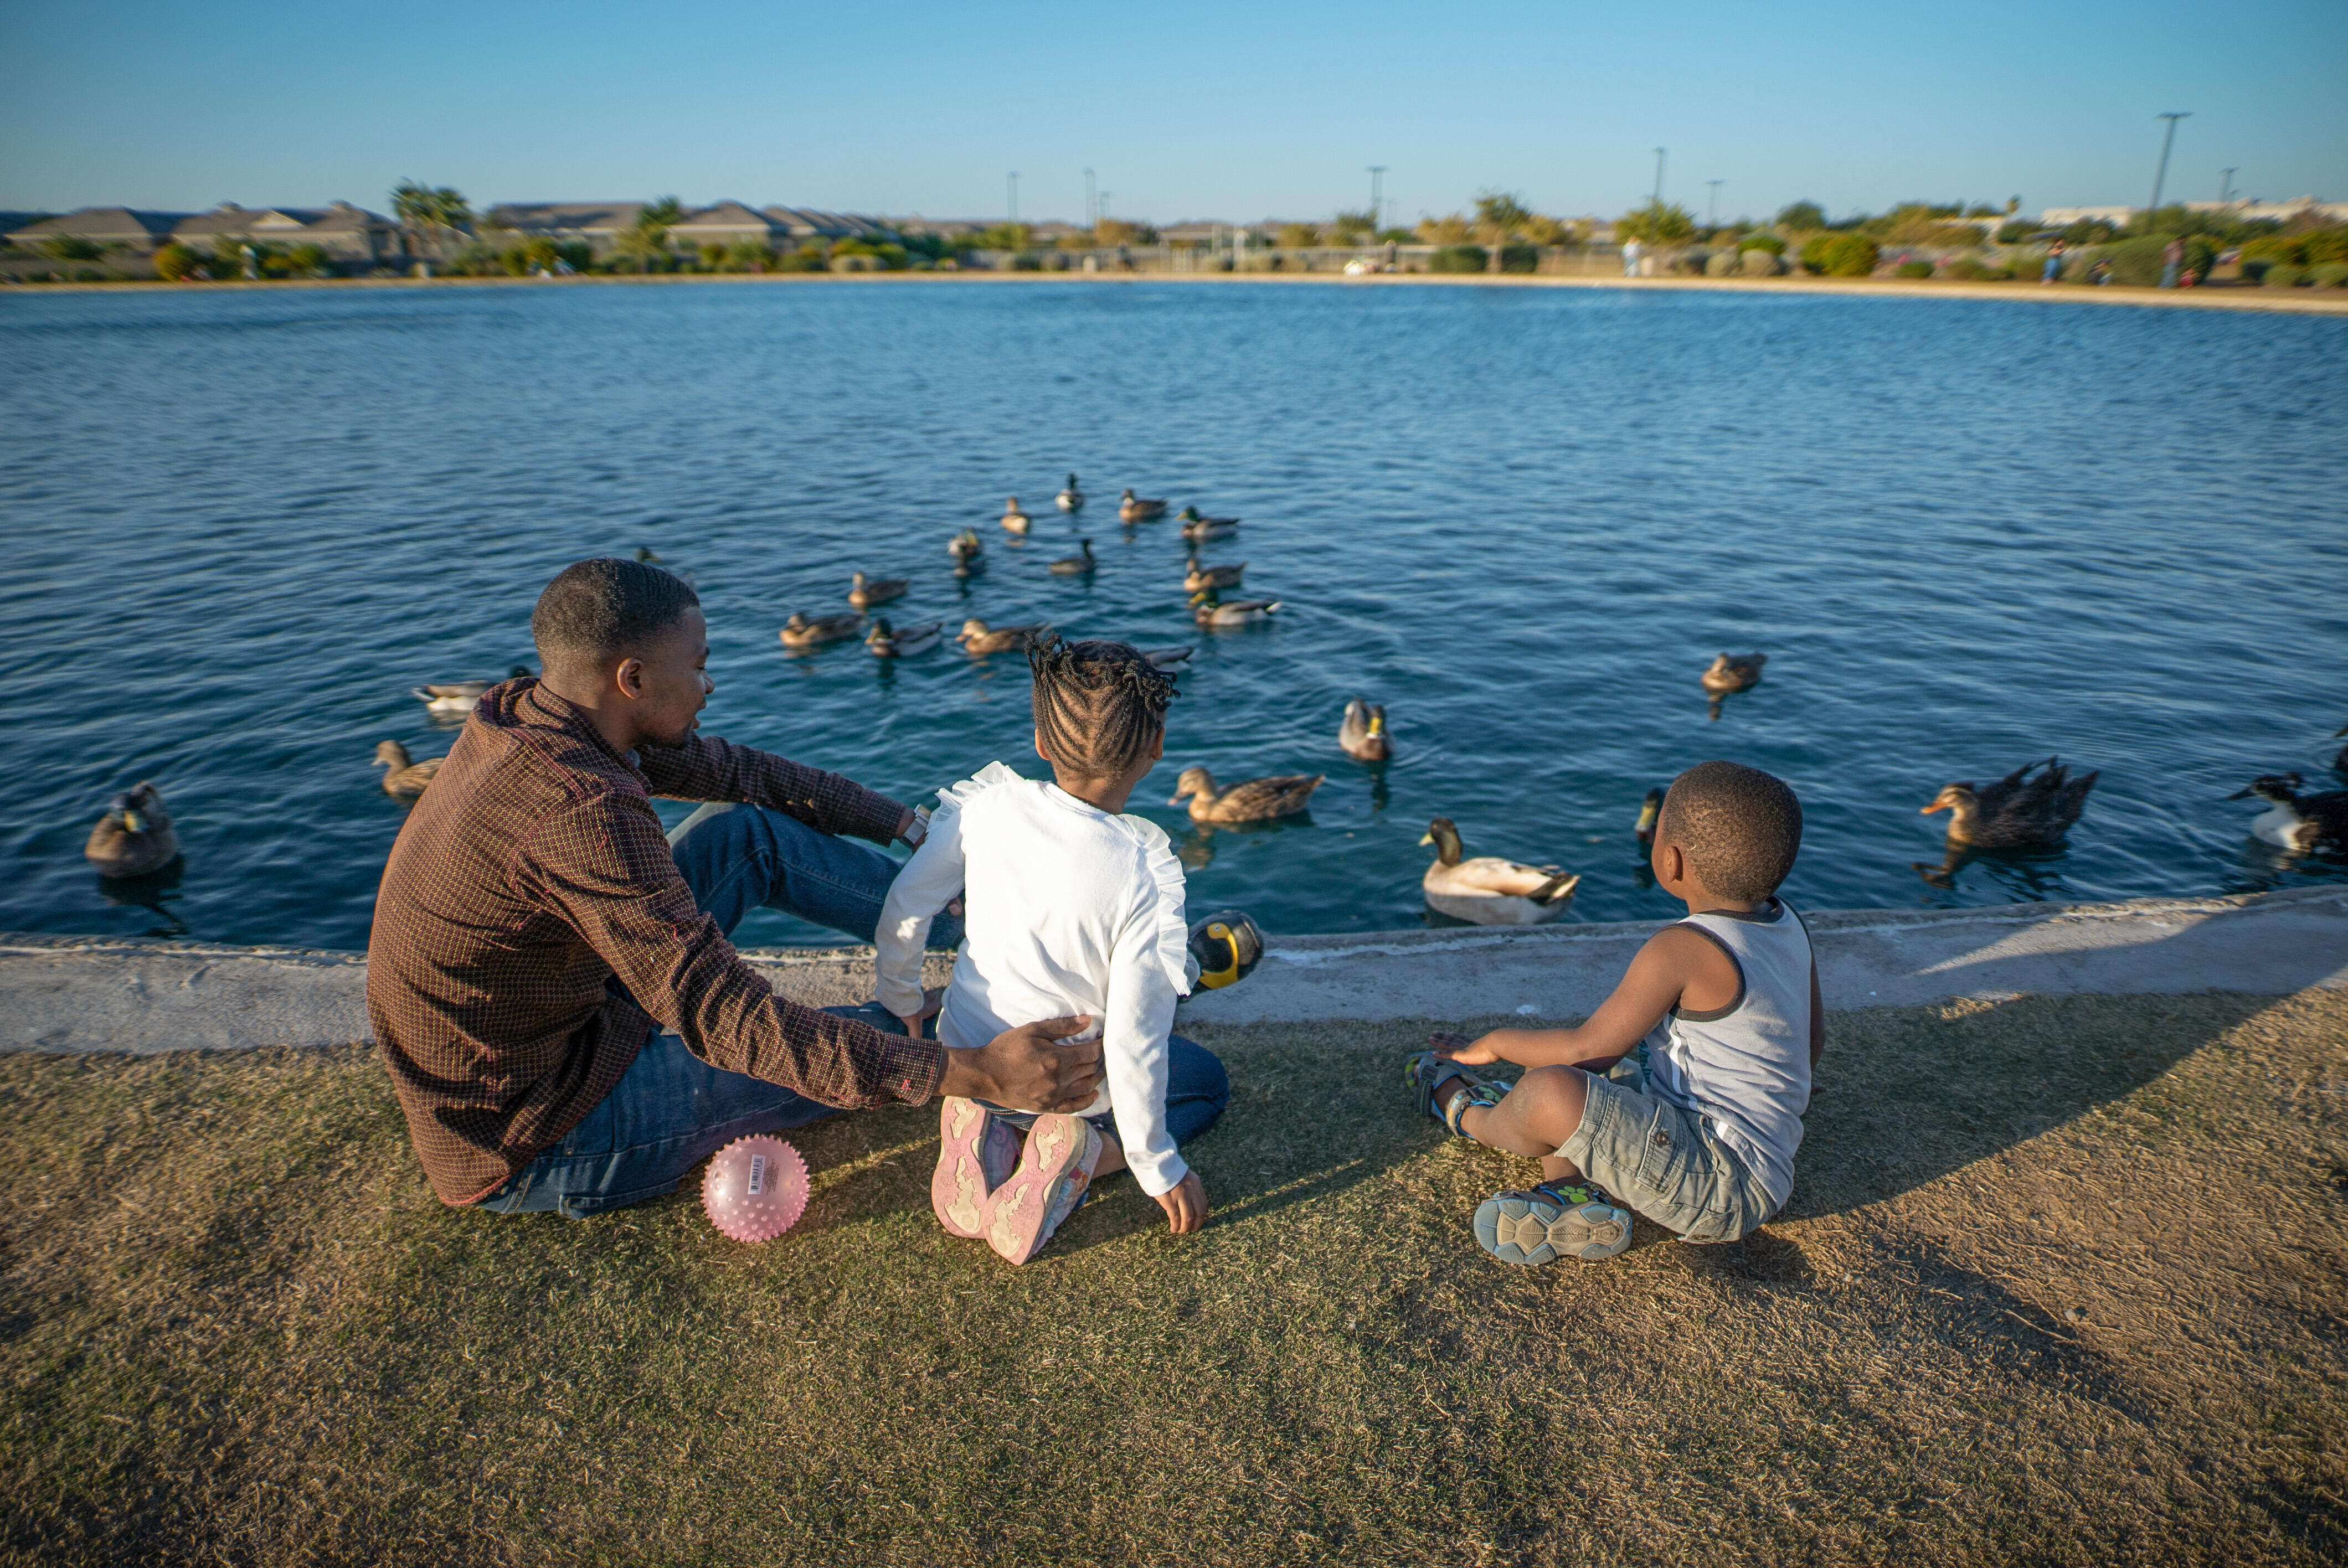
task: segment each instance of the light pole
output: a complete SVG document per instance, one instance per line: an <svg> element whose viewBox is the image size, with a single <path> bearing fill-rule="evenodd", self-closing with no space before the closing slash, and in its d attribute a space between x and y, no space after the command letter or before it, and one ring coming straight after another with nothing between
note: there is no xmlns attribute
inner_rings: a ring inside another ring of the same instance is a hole
<svg viewBox="0 0 2348 1568"><path fill-rule="evenodd" d="M2157 165L2150 203L2147 209L2147 227L2150 223L2152 213L2157 210L2172 145L2177 120L2188 117L2191 111L2165 112L2157 116L2167 122L2162 149Z"/></svg>
<svg viewBox="0 0 2348 1568"><path fill-rule="evenodd" d="M1709 190L1707 214L1707 228L1716 226L1717 197L1718 188L1725 181L1718 179L1706 180Z"/></svg>
<svg viewBox="0 0 2348 1568"><path fill-rule="evenodd" d="M1086 182L1086 210L1087 229L1097 227L1098 212L1096 192L1096 178L1094 169L1087 168L1083 170Z"/></svg>
<svg viewBox="0 0 2348 1568"><path fill-rule="evenodd" d="M1381 224L1382 208L1382 178L1388 166L1368 166L1367 171L1372 175L1371 238L1374 241Z"/></svg>
<svg viewBox="0 0 2348 1568"><path fill-rule="evenodd" d="M1008 224L1016 226L1018 220L1017 183L1020 177L1016 170L1007 174L1006 180L1008 216Z"/></svg>
<svg viewBox="0 0 2348 1568"><path fill-rule="evenodd" d="M2221 208L2230 203L2231 192L2231 175L2238 171L2238 167L2230 167L2221 170L2221 190L2219 200Z"/></svg>
<svg viewBox="0 0 2348 1568"><path fill-rule="evenodd" d="M1653 205L1659 211L1662 206L1665 154L1666 149L1660 147L1654 149L1657 159L1657 167Z"/></svg>

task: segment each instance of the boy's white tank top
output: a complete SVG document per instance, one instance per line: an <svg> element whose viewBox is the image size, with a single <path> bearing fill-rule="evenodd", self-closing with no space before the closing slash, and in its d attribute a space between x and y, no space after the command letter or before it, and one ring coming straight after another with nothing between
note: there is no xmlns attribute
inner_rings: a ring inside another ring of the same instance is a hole
<svg viewBox="0 0 2348 1568"><path fill-rule="evenodd" d="M1749 916L1717 911L1692 915L1680 923L1702 931L1728 955L1740 971L1740 992L1727 1009L1700 1013L1674 1009L1645 1039L1649 1090L1680 1108L1708 1119L1717 1137L1742 1158L1781 1209L1790 1194L1794 1158L1801 1139L1811 1083L1809 1053L1812 952L1806 928L1791 907L1774 899Z"/></svg>

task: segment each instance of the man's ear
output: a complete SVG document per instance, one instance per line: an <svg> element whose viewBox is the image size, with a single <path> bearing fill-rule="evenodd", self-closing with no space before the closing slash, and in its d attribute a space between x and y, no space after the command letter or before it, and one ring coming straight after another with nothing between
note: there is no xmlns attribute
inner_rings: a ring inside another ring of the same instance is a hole
<svg viewBox="0 0 2348 1568"><path fill-rule="evenodd" d="M632 657L622 660L613 672L614 684L621 693L632 699L640 699L644 694L644 663L641 659Z"/></svg>

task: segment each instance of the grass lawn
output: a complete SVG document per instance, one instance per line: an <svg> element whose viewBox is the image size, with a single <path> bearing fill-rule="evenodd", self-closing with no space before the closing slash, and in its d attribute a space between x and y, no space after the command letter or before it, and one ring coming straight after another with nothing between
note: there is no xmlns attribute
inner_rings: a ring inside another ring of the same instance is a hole
<svg viewBox="0 0 2348 1568"><path fill-rule="evenodd" d="M365 1050L109 1058L0 1057L0 1563L1127 1563L2339 1562L2348 1545L2348 992L2070 999L1837 1015L1790 1213L1737 1246L1690 1248L1643 1225L1634 1250L1605 1265L1511 1269L1480 1255L1466 1229L1475 1202L1530 1171L1412 1119L1395 1070L1413 1028L1272 1025L1198 1031L1233 1069L1232 1112L1191 1150L1217 1211L1203 1234L1178 1241L1127 1177L1107 1182L1041 1259L1019 1271L938 1229L927 1204L934 1112L859 1115L795 1135L819 1176L808 1219L763 1248L727 1243L703 1221L695 1191L584 1223L444 1211L425 1187L379 1064Z"/></svg>

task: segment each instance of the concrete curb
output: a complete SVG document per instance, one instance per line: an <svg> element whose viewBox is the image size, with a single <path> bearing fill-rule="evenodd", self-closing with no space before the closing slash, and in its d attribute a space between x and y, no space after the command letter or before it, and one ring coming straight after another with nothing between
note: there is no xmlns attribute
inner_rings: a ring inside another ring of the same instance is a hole
<svg viewBox="0 0 2348 1568"><path fill-rule="evenodd" d="M2068 905L2034 904L1949 910L1819 912L1806 916L1818 944L1825 1000L1835 1009L1922 1004L1954 997L2002 999L2023 993L2167 994L2215 988L2282 996L2311 987L2348 988L2348 886L2246 896ZM294 948L0 934L0 1051L157 1053L178 1050L337 1045L367 1040L364 954ZM1279 938L1246 985L1200 996L1183 1007L1184 1020L1218 1024L1340 1019L1442 1020L1508 1012L1560 1020L1585 1015L1610 991L1634 951L1661 922L1618 922L1519 930L1468 927ZM870 948L747 951L778 992L814 1006L860 1002L872 995ZM947 959L933 954L925 979L942 984Z"/></svg>

